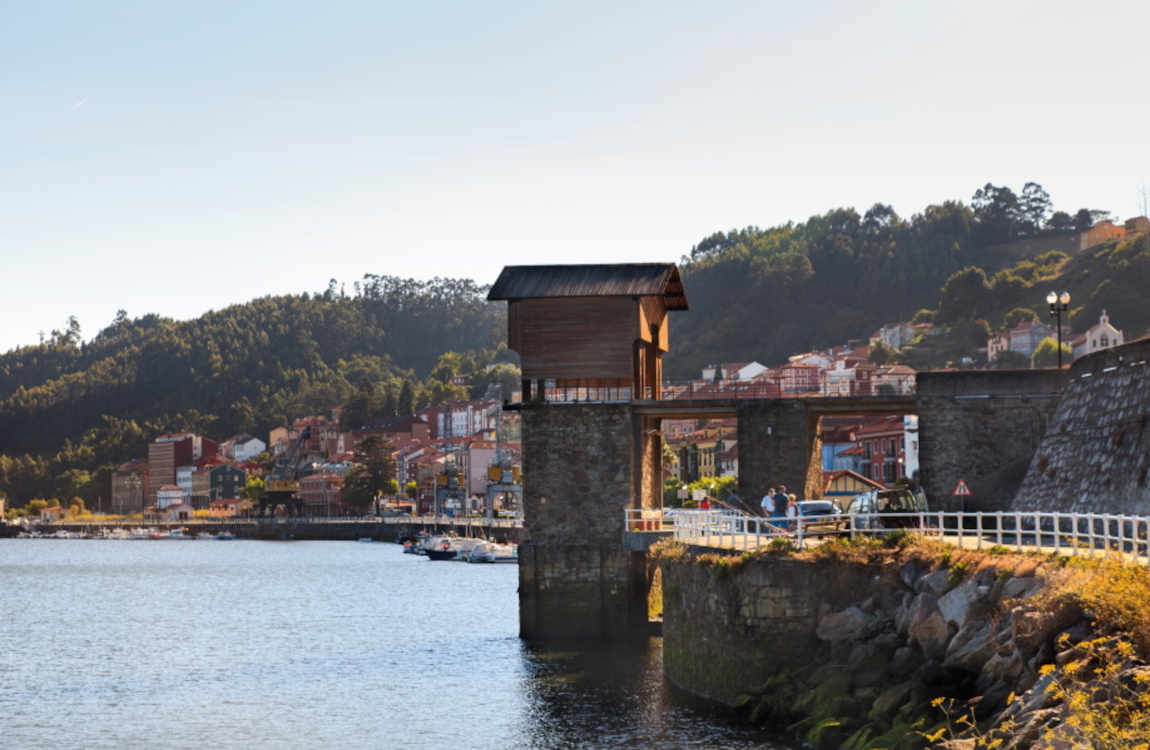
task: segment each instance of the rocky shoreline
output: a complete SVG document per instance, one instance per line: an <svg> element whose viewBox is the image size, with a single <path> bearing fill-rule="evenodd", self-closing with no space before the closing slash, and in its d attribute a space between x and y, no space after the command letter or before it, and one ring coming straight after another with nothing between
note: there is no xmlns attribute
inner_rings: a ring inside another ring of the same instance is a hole
<svg viewBox="0 0 1150 750"><path fill-rule="evenodd" d="M683 690L727 705L754 722L785 729L818 748L916 748L929 746L976 747L1026 748L1075 731L1065 695L1078 687L1093 695L1098 663L1107 663L1114 684L1130 685L1144 673L1137 633L1124 632L1121 607L1101 613L1106 601L1077 595L1075 587L1090 586L1090 576L1129 575L1131 586L1150 586L1150 574L1115 562L1099 563L1008 553L962 553L939 545L904 542L903 546L844 545L814 553L729 556L696 553L670 545L657 552L663 583L665 661L668 677ZM1107 583L1100 578L1094 589L1104 593Z"/></svg>

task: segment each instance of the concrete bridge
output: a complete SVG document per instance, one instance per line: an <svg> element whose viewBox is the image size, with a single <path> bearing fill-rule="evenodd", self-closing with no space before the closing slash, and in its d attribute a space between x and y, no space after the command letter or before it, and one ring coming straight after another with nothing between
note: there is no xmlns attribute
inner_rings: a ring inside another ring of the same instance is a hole
<svg viewBox="0 0 1150 750"><path fill-rule="evenodd" d="M740 497L757 499L770 486L783 483L809 498L822 496L820 418L833 415L918 414L921 481L932 503L946 511L951 488L962 477L974 491L965 511L1003 509L1017 490L1054 411L1067 376L1058 370L919 372L914 396L872 396L848 398L791 398L701 401L637 400L624 403L573 404L535 403L522 405L525 536L520 548L520 633L527 638L595 638L642 631L646 626L646 595L650 577L644 551L627 550L623 543L625 509L655 509L662 506L662 441L660 427L663 419L735 417L738 423Z"/></svg>

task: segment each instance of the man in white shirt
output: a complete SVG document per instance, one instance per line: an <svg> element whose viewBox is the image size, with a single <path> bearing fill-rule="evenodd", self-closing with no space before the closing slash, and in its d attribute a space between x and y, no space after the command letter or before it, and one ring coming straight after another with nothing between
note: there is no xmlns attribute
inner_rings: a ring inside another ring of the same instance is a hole
<svg viewBox="0 0 1150 750"><path fill-rule="evenodd" d="M761 504L762 512L764 517L770 517L773 512L774 502L773 498L776 492L775 488L771 487L761 500Z"/></svg>

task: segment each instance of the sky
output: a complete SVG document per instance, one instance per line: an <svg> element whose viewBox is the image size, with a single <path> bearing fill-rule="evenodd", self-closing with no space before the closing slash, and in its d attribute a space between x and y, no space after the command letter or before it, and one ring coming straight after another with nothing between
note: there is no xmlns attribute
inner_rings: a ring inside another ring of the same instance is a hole
<svg viewBox="0 0 1150 750"><path fill-rule="evenodd" d="M333 277L348 286L367 273L419 278L466 277L490 284L505 264L676 261L714 231L798 221L839 206L890 204L904 217L947 199L967 200L986 181L1019 190L1026 180L1042 183L1059 209L1101 208L1123 218L1141 213L1140 190L1150 176L1150 3L1001 0L874 1L485 3L360 1L40 2L5 4L0 33L0 351L32 344L75 314L87 339L109 324L118 310L184 319L264 295L321 291Z"/></svg>

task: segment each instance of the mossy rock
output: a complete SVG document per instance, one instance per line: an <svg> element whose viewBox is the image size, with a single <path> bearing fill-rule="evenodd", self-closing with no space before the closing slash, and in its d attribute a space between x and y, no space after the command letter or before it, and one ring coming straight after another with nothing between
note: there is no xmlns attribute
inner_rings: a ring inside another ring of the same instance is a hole
<svg viewBox="0 0 1150 750"><path fill-rule="evenodd" d="M874 701L867 717L877 721L884 721L901 708L910 696L912 689L912 683L908 681L891 687L882 692Z"/></svg>

